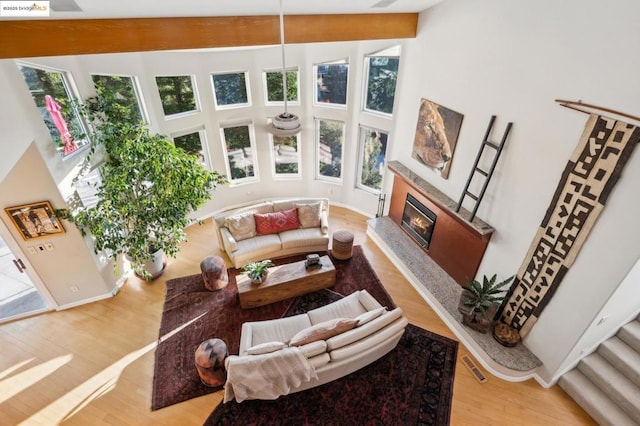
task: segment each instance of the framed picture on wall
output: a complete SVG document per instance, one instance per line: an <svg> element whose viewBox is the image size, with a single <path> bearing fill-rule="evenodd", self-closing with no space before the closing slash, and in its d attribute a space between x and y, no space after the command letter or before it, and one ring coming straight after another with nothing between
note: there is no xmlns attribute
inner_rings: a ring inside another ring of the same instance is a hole
<svg viewBox="0 0 640 426"><path fill-rule="evenodd" d="M65 230L59 220L55 215L51 204L47 201L42 201L18 206L4 208L7 213L25 241L51 236L58 234L64 234Z"/></svg>
<svg viewBox="0 0 640 426"><path fill-rule="evenodd" d="M463 117L463 115L426 99L421 99L414 142L411 157L438 173L447 180Z"/></svg>

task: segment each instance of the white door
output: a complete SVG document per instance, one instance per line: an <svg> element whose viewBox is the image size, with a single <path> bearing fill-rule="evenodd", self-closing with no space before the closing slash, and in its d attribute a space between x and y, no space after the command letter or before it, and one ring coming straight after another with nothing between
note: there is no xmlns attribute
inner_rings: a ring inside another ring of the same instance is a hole
<svg viewBox="0 0 640 426"><path fill-rule="evenodd" d="M56 305L54 300L44 286L26 258L2 221L0 221L0 322L3 322L54 309Z"/></svg>

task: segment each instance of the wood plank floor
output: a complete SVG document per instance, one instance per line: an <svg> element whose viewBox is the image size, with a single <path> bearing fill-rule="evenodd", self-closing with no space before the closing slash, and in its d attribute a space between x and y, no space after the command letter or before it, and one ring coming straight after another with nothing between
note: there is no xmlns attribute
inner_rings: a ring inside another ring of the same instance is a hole
<svg viewBox="0 0 640 426"><path fill-rule="evenodd" d="M170 259L166 272L154 282L147 283L131 277L116 297L63 311L40 315L0 326L0 425L24 424L29 425L200 425L222 399L222 391L168 407L154 412L150 411L155 344L157 340L165 289L165 281L172 278L199 273L199 262L207 255L220 254L212 225L209 219L203 226L194 225L188 229L189 239L177 259ZM460 344L456 370L451 425L590 425L596 423L558 387L544 389L532 380L521 383L506 382L485 373L489 380L483 384L478 383L460 361L461 356L470 353ZM346 229L355 234L355 244L361 245L385 287L413 324L454 339L453 334L377 247L366 235L366 218L347 209L333 206L330 218L331 230Z"/></svg>

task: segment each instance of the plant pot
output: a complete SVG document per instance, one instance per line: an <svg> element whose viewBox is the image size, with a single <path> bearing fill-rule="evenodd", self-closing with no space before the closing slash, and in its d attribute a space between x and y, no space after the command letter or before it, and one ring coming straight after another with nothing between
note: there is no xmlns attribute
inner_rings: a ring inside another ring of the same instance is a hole
<svg viewBox="0 0 640 426"><path fill-rule="evenodd" d="M164 253L162 249L159 249L151 254L152 259L146 262L143 268L151 275L151 279L155 278L162 274L165 265L164 262Z"/></svg>
<svg viewBox="0 0 640 426"><path fill-rule="evenodd" d="M148 274L144 276L138 271L134 269L134 273L135 273L137 277L150 281L156 278L161 275L164 271L166 264L164 260L164 253L162 249L159 249L152 253L151 254L151 259L146 262L143 266L143 270ZM127 255L127 259L131 262L131 260Z"/></svg>
<svg viewBox="0 0 640 426"><path fill-rule="evenodd" d="M252 285L253 284L262 284L266 279L268 274L268 270L264 270L260 276L256 278L251 278Z"/></svg>
<svg viewBox="0 0 640 426"><path fill-rule="evenodd" d="M478 312L471 313L470 308L466 306L460 301L458 305L458 311L462 314L463 318L462 324L483 334L487 333L494 321L494 318L497 312L498 306L497 304L488 308L486 312L486 317Z"/></svg>

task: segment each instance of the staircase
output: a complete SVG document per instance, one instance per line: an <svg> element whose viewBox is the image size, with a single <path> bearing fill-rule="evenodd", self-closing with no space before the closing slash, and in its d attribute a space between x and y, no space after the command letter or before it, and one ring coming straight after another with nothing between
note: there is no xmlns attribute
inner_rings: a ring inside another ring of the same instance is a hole
<svg viewBox="0 0 640 426"><path fill-rule="evenodd" d="M601 344L596 351L580 361L577 367L561 377L558 384L563 389L589 414L601 425L640 425L640 315L634 320L622 327L617 334Z"/></svg>

